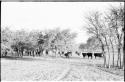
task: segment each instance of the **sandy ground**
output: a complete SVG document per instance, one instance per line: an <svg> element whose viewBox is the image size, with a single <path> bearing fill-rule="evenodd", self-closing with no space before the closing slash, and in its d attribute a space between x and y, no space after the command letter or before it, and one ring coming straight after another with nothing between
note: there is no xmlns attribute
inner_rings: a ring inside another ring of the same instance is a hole
<svg viewBox="0 0 125 82"><path fill-rule="evenodd" d="M103 81L124 81L124 76L120 76L103 71L98 69L94 66L96 63L101 64L103 63L103 60L98 58L99 59L89 59L77 58L73 58L67 59L63 58L39 57L41 58L37 57L33 58L34 57L25 57L22 59L6 59L2 58L1 61L1 80L4 81L41 81L45 80L50 81Z"/></svg>

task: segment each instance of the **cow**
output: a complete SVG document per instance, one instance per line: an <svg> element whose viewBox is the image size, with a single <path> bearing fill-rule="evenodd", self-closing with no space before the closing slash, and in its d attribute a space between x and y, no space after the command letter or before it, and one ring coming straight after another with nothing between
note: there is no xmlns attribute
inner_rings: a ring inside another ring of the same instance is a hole
<svg viewBox="0 0 125 82"><path fill-rule="evenodd" d="M90 56L92 60L92 53L82 53L84 59L86 55L87 57L88 55L88 59Z"/></svg>
<svg viewBox="0 0 125 82"><path fill-rule="evenodd" d="M68 52L64 54L66 57L67 58L69 58L69 54L72 54L72 52Z"/></svg>
<svg viewBox="0 0 125 82"><path fill-rule="evenodd" d="M82 53L83 57L84 59L87 54L88 53L86 53Z"/></svg>
<svg viewBox="0 0 125 82"><path fill-rule="evenodd" d="M92 53L87 53L88 59L90 56L92 60Z"/></svg>
<svg viewBox="0 0 125 82"><path fill-rule="evenodd" d="M101 53L94 53L95 59L97 58L95 57L103 57L103 54Z"/></svg>

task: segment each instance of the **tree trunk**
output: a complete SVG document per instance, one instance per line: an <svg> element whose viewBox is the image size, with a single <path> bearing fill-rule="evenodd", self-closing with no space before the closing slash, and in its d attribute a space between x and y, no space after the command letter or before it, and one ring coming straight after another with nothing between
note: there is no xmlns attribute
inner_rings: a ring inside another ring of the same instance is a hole
<svg viewBox="0 0 125 82"><path fill-rule="evenodd" d="M118 39L118 43L119 41L118 46L118 56L117 65L120 69L122 67L121 62L121 40Z"/></svg>
<svg viewBox="0 0 125 82"><path fill-rule="evenodd" d="M124 66L125 58L125 48L124 43L125 39L124 41L125 37L125 34L123 40L123 58L122 67L124 70Z"/></svg>
<svg viewBox="0 0 125 82"><path fill-rule="evenodd" d="M104 54L104 67L108 66L106 64L106 59L105 52L104 45L101 39L99 37L99 42L100 40L102 47L101 45L103 56Z"/></svg>
<svg viewBox="0 0 125 82"><path fill-rule="evenodd" d="M113 58L112 63L114 68L114 47L111 39L110 37L110 41L112 48Z"/></svg>
<svg viewBox="0 0 125 82"><path fill-rule="evenodd" d="M110 68L110 52L108 44L107 47L109 56L108 61L108 68Z"/></svg>
<svg viewBox="0 0 125 82"><path fill-rule="evenodd" d="M120 49L118 47L118 54L117 65L119 68L120 64Z"/></svg>
<svg viewBox="0 0 125 82"><path fill-rule="evenodd" d="M106 58L104 49L104 45L102 45L102 51L104 58L104 67L108 66L106 64Z"/></svg>
<svg viewBox="0 0 125 82"><path fill-rule="evenodd" d="M108 62L108 68L110 68L110 50L108 49L110 49L108 45L108 43L106 37L104 37L105 39L106 45L108 52L108 57L109 55Z"/></svg>
<svg viewBox="0 0 125 82"><path fill-rule="evenodd" d="M122 68L121 59L121 48L118 49L119 53L119 61L120 65L119 68Z"/></svg>
<svg viewBox="0 0 125 82"><path fill-rule="evenodd" d="M19 50L18 48L17 52L18 58L19 56Z"/></svg>
<svg viewBox="0 0 125 82"><path fill-rule="evenodd" d="M123 52L123 62L122 67L125 71L124 66L125 68L125 47L122 49L124 49Z"/></svg>
<svg viewBox="0 0 125 82"><path fill-rule="evenodd" d="M124 31L123 36L123 63L122 67L125 71L124 66L125 62L124 64L125 61L125 46L124 45L125 37L124 33L125 35L125 28L123 28L123 33Z"/></svg>
<svg viewBox="0 0 125 82"><path fill-rule="evenodd" d="M125 56L124 57L125 53L125 47L123 45L123 58L122 65L122 69L124 69L124 68Z"/></svg>

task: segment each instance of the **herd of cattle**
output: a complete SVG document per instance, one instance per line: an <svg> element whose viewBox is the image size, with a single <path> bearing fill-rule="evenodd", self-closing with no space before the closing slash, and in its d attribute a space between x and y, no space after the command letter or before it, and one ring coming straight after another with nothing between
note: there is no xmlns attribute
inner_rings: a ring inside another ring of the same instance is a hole
<svg viewBox="0 0 125 82"><path fill-rule="evenodd" d="M103 54L101 53L87 53L83 52L81 53L77 51L74 53L78 55L78 56L82 55L84 59L87 55L89 59L90 56L91 58L91 60L94 55L96 60L96 57L103 57ZM72 52L68 52L64 54L67 58L69 58L69 54L72 54Z"/></svg>
<svg viewBox="0 0 125 82"><path fill-rule="evenodd" d="M101 53L82 53L84 59L86 55L87 56L89 57L87 58L91 57L91 60L94 54L95 58L98 57L103 57L103 54Z"/></svg>
<svg viewBox="0 0 125 82"><path fill-rule="evenodd" d="M43 51L47 56L49 53L49 51L45 50L45 51L37 49L35 51L27 50L23 52L18 53L18 57L21 56L21 57L27 54L27 56L34 56L32 57L37 56L41 56L42 53L43 55ZM90 57L92 59L94 55L95 59L97 57L103 57L103 54L101 53L90 53L80 52L76 51L75 54L79 55L78 56L82 55L84 59L87 55L88 59ZM60 54L60 56L66 56L64 57L69 58L73 53L74 52L68 51L69 52L62 51L58 51L58 54ZM11 50L5 50L1 53L3 57L4 56L7 56L8 52L9 51ZM15 54L13 53L12 53L10 54Z"/></svg>

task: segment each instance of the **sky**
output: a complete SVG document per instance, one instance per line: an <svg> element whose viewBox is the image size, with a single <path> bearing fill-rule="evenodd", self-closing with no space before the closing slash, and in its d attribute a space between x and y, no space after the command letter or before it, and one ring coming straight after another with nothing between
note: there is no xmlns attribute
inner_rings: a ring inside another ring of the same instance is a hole
<svg viewBox="0 0 125 82"><path fill-rule="evenodd" d="M12 30L18 30L23 29L27 31L38 30L44 30L57 28L64 29L70 29L72 33L73 32L79 33L77 35L77 36L76 40L75 38L76 43L86 43L87 39L88 39L89 35L86 31L85 27L86 27L85 17L89 15L90 12L98 11L104 13L102 12L107 12L107 11L110 7L110 5L116 6L120 4L119 2L55 2L57 3L53 2L2 2L1 13L1 25L3 28L7 26L8 27Z"/></svg>

